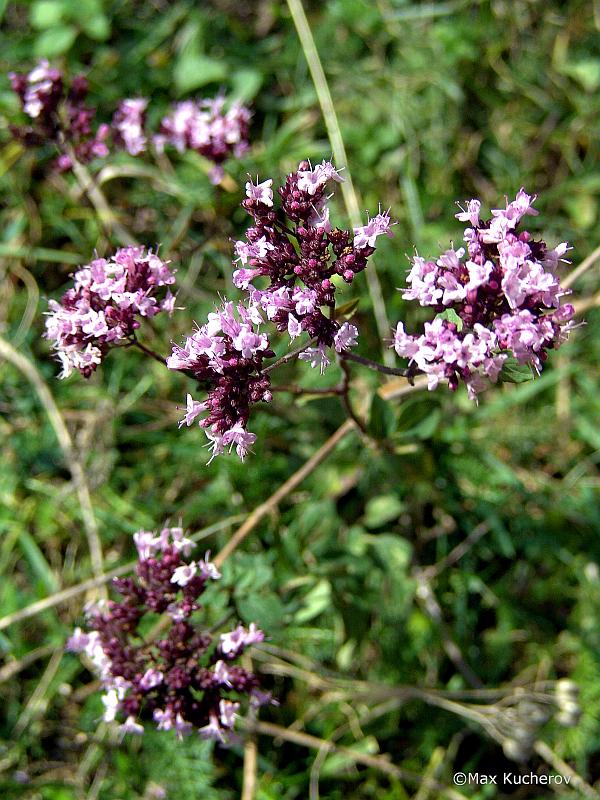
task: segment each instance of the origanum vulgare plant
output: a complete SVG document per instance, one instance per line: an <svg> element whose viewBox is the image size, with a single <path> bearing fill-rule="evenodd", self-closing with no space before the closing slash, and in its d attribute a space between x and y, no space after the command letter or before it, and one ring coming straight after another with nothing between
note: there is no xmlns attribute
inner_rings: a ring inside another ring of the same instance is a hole
<svg viewBox="0 0 600 800"><path fill-rule="evenodd" d="M398 355L409 360L406 369L388 369L351 352L359 340L356 325L335 319L337 278L349 284L367 265L380 235L392 235L390 214L381 212L353 231L332 227L328 205L330 185L344 179L330 162L312 166L303 161L278 190L280 202L276 203L271 180L246 182L246 198L242 204L253 220L244 240L236 241L233 284L247 294L242 301L223 300L164 360L169 369L184 372L207 392L200 401L188 393L183 425L190 426L198 419L207 436L212 458L233 447L242 461L257 438L248 428L252 406L272 400L272 374L284 358L273 362L272 336L287 335L291 342L302 336L310 341L293 354L324 373L334 357L411 378L424 372L431 391L444 381L453 391L463 381L472 399L498 378L507 359L530 365L539 373L549 351L564 343L572 326L573 306L561 301L566 294L554 271L568 248L565 242L552 249L519 226L526 215L535 213L532 197L523 190L503 209L493 211L491 221L480 220L480 202L472 199L456 217L471 224L465 231L466 248L450 249L433 262L416 255L402 296L439 312L419 336L409 335L399 321L392 341ZM51 339L63 365L62 378L75 366L87 378L112 346L131 343L149 352L134 335L142 319L163 310L174 311L175 295L160 288L174 283L174 275L156 254L132 246L118 251L113 259L98 259L74 274L75 288L68 291L60 302L50 301L46 336Z"/></svg>
<svg viewBox="0 0 600 800"><path fill-rule="evenodd" d="M550 350L560 347L572 327L573 307L567 303L555 270L568 249L565 242L552 249L523 229L523 218L538 213L532 208L535 198L520 190L515 199L482 220L479 200L470 200L456 216L468 225L464 234L466 248L450 249L434 261L415 256L402 297L432 309L434 316L419 335L408 334L400 321L393 332L392 345L407 366L388 368L353 352L358 343L358 327L336 316L337 293L344 282L349 284L367 267L380 235L392 236L391 214L380 211L363 226L348 230L333 226L328 204L333 186L344 178L329 161L314 166L304 160L274 193L272 179L248 181L242 206L253 219L244 239L234 244L233 282L244 298L220 300L208 317L175 344L167 358L151 350L137 337L144 320L164 311L175 313L174 272L168 262L142 247L125 247L109 258L98 258L73 273L74 286L58 301L51 301L45 328L67 377L75 369L87 379L113 348L133 346L193 381L180 427L198 423L207 436L210 459L233 449L243 461L257 440L248 427L253 407L271 401L278 367L296 357L323 373L335 358L342 364L345 380L330 391L340 396L353 420L362 427L348 400L348 362L410 379L426 374L429 391L444 383L453 391L463 382L472 400L499 378L509 359L540 372ZM255 625L237 627L215 640L199 623L200 598L207 584L220 576L209 559L186 562L192 545L180 529L166 529L157 535L142 531L134 536L140 558L135 579L120 579L115 584L123 599L89 611L87 633L77 630L68 647L88 653L104 683L105 720L120 719L123 731L142 733L144 720L153 719L159 729L174 729L180 736L196 729L203 736L227 742L244 695L255 706L270 699L254 676L234 662L246 647L264 638ZM180 104L163 124L161 136L176 147L196 146L194 127L203 116L221 108ZM121 106L116 125L124 145L139 152L145 147L142 101ZM143 622L148 614L162 614L158 635L147 637ZM278 335L289 339L289 352L277 360L272 343Z"/></svg>

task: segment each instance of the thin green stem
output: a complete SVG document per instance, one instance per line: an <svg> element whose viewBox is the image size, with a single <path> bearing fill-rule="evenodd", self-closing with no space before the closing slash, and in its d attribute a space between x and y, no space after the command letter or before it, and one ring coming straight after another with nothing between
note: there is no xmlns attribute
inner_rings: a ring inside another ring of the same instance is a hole
<svg viewBox="0 0 600 800"><path fill-rule="evenodd" d="M410 377L411 373L409 369L401 368L394 368L386 366L372 360L349 351L345 351L340 354L340 360L352 361L375 371L388 375L406 377Z"/></svg>
<svg viewBox="0 0 600 800"><path fill-rule="evenodd" d="M347 212L353 226L361 226L360 207L350 172L344 143L330 90L309 24L301 0L287 0L287 4L299 38L301 45L315 88L330 142L336 167L344 169L344 181L341 185L342 192ZM372 260L366 270L367 283L373 306L379 337L382 342L389 336L391 326L388 319L380 283ZM384 362L390 367L393 363L393 354L385 348L382 352Z"/></svg>
<svg viewBox="0 0 600 800"><path fill-rule="evenodd" d="M142 343L136 338L132 342L132 344L147 355L160 363L165 367L167 362L165 358Z"/></svg>

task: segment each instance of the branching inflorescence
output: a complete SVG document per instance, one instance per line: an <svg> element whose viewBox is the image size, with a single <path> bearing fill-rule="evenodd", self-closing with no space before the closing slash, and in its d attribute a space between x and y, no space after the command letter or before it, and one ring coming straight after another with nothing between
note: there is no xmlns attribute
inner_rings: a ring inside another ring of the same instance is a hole
<svg viewBox="0 0 600 800"><path fill-rule="evenodd" d="M230 738L243 696L255 707L270 701L270 694L261 691L257 677L235 663L247 647L264 639L264 635L252 622L248 628L240 625L216 638L198 624L197 617L202 608L199 601L209 582L220 579L218 569L207 559L187 562L194 543L185 537L182 528L165 528L158 535L143 530L133 535L139 557L135 578L115 579L114 584L123 599L119 602L111 600L88 611L88 632L77 629L66 645L68 650L86 653L103 683L104 721L120 720L123 732L142 734L144 721L153 720L159 730L174 730L179 738L196 730L203 737L225 742ZM149 625L158 613L164 616L167 626L156 640L149 636Z"/></svg>
<svg viewBox="0 0 600 800"><path fill-rule="evenodd" d="M456 217L461 221L470 223L463 236L468 249L448 250L435 262L415 257L408 278L409 288L403 291L404 298L435 309L440 315L424 326L424 333L419 336L408 335L400 321L395 332L394 345L398 355L409 359L412 365L428 376L429 389L435 389L442 381L455 391L460 381L464 382L472 399L491 383L495 383L507 359L512 356L520 365L529 364L539 373L549 350L558 348L565 340L572 325L573 305L560 303L567 292L562 289L554 271L569 247L564 242L551 251L543 241L536 241L528 231L518 229L523 217L539 213L531 207L535 199L521 189L515 200L502 209L493 210L491 220L485 222L480 219L480 201L471 199Z"/></svg>
<svg viewBox="0 0 600 800"><path fill-rule="evenodd" d="M292 341L305 332L317 346L307 346L298 356L323 372L330 362L329 347L341 354L356 344L358 332L355 326L335 319L335 275L350 284L355 275L365 268L379 234L390 234L390 215L381 213L353 232L331 228L326 192L328 183L343 180L331 163L325 161L313 169L308 162L302 162L296 172L290 174L280 189L281 208L275 209L272 180L246 184L246 198L242 204L255 221L246 233L246 240L234 243L238 266L233 275L234 285L248 293L245 303L237 305L238 319L231 301L209 316L208 323L186 338L183 346L175 345L167 363L168 368L190 372L209 389L207 401L197 402L188 394L186 415L181 424L191 425L202 412L209 412L200 422L209 439L213 457L234 446L242 460L257 437L246 429L252 404L271 399L270 378L262 369L263 360L274 356L267 335L259 330L267 319L281 333L287 333ZM265 286L258 289L253 282L262 280Z"/></svg>
<svg viewBox="0 0 600 800"><path fill-rule="evenodd" d="M408 370L393 370L349 351L357 344L357 327L336 317L336 292L342 281L349 284L366 268L380 235L391 235L390 214L382 211L352 232L331 226L328 187L343 178L329 161L314 167L303 161L279 189L280 203L276 204L272 179L248 181L243 206L253 219L244 240L235 242L233 285L247 294L242 303L224 300L165 360L135 338L141 319L174 310L173 271L153 252L134 246L121 249L110 259L99 258L74 273L74 285L59 302L51 300L45 329L62 363L62 378L76 369L88 378L112 347L135 345L167 366L192 378L207 395L199 402L189 393L181 426L197 422L206 432L212 458L232 448L243 461L257 437L247 429L253 405L272 400L271 373L279 364L269 338L268 325L291 342L304 335L305 345L280 360L298 357L323 373L335 356L395 375L426 373L430 390L445 382L453 391L464 381L471 399L499 377L509 358L540 371L549 350L559 347L572 327L573 306L561 303L565 294L554 272L568 249L564 242L552 250L519 226L525 214L537 214L524 190L486 223L480 219L480 202L472 199L456 217L471 224L465 231L466 249L449 249L434 262L415 256L403 297L438 312L419 337L407 334L401 321L396 326L393 345L399 356L409 359ZM221 577L211 560L187 561L193 545L180 528L166 528L158 534L142 531L133 536L139 556L135 577L114 581L122 598L90 609L87 632L77 629L67 646L90 657L102 682L106 721L120 720L122 732L143 733L143 721L152 720L160 730L174 730L179 738L193 732L222 743L230 741L243 697L255 708L272 698L260 689L257 677L234 662L246 648L265 637L253 622L222 634L216 639L198 623L201 597L209 583ZM163 138L179 149L210 147L216 165L243 140L233 121L221 131L223 147L215 143L217 134L202 132L202 108L183 103L163 125ZM123 102L112 124L123 146L135 154L148 146L144 130L145 100ZM23 89L23 102L43 120L63 95L59 77L50 75L41 88ZM513 755L524 742L510 739ZM221 113L220 101L205 113ZM347 393L348 375L337 394ZM162 615L162 622L152 630L156 615ZM357 421L345 394L348 413Z"/></svg>
<svg viewBox="0 0 600 800"><path fill-rule="evenodd" d="M351 231L331 227L327 187L343 178L329 161L313 166L303 161L279 189L280 205L276 208L272 180L246 182L246 199L241 204L254 220L244 240L235 242L234 285L247 294L243 302L224 301L164 360L169 369L185 372L206 391L206 399L199 401L187 394L186 412L179 425L198 423L206 432L212 458L234 448L242 461L257 438L247 427L253 405L272 400L271 371L279 362L264 364L275 356L266 328L269 323L292 341L304 333L309 342L295 354L323 373L332 360L332 353L386 372L386 368L349 352L357 344L358 328L335 317L337 281L351 282L366 266L380 235L391 235L390 213L381 211L366 224ZM509 358L540 371L550 349L559 347L572 327L573 305L560 303L565 294L554 271L568 248L564 242L552 250L519 226L524 215L535 214L533 199L521 189L515 200L483 222L479 217L480 202L472 199L456 217L471 224L465 231L466 248L448 250L435 262L415 256L403 297L439 312L418 337L406 333L402 321L397 324L393 342L398 355L409 359L408 369L393 372L411 375L426 373L430 390L445 382L453 391L464 381L471 399L497 379ZM175 298L169 289L159 291L174 282L174 275L158 256L139 247L122 248L111 260L98 259L74 274L75 285L59 302L50 301L46 335L53 343L63 366L62 378L76 368L87 378L113 345L136 344L146 350L134 337L141 317L150 317L162 310L173 312ZM139 102L132 111L122 110L122 137L134 147L143 147L137 120L145 111ZM130 127L123 121L131 111Z"/></svg>
<svg viewBox="0 0 600 800"><path fill-rule="evenodd" d="M140 324L139 317L151 318L161 311L173 312L175 297L167 287L175 283L174 274L158 256L142 247L133 246L118 250L111 259L98 258L73 274L74 286L65 293L59 302L50 299L45 335L52 343L62 366L61 377L67 377L75 369L88 378L101 362L110 348L130 342Z"/></svg>

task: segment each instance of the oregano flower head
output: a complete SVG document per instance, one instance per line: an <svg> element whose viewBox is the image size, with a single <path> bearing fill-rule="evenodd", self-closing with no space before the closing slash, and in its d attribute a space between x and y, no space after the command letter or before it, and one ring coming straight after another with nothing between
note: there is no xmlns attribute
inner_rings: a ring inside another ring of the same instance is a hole
<svg viewBox="0 0 600 800"><path fill-rule="evenodd" d="M197 561L188 561L194 544L180 528L166 528L158 533L139 531L134 536L139 558L134 577L115 579L113 584L123 599L94 607L88 612L87 631L77 628L67 643L67 649L87 654L103 684L104 721L120 721L123 733L143 734L145 721L153 721L159 730L174 730L179 738L196 731L200 736L223 743L230 739L243 698L255 707L271 700L270 694L261 691L258 678L235 663L247 647L264 639L264 634L252 622L248 628L240 625L217 636L207 632L199 623L200 599L209 584L222 577L208 555ZM148 635L149 624L156 621L156 614L162 614L169 624L155 640Z"/></svg>
<svg viewBox="0 0 600 800"><path fill-rule="evenodd" d="M220 183L224 174L221 164L229 157L239 158L248 150L249 126L252 115L251 111L241 103L233 102L228 107L224 97L220 95L215 98L198 100L187 100L175 104L170 113L162 119L159 131L154 137L155 146L161 151L168 144L174 147L180 152L190 149L196 151L215 164L210 174L211 181L216 184Z"/></svg>
<svg viewBox="0 0 600 800"><path fill-rule="evenodd" d="M316 341L316 347L307 351L306 358L322 365L327 359L325 348L334 346L338 349L349 348L359 332L354 328L350 336L347 330L339 337L341 325L335 320L336 290L334 277L339 276L347 283L351 283L356 275L366 268L369 256L374 252L376 238L383 234L391 235L389 215L380 213L363 228L357 228L353 232L332 227L326 192L331 183L343 181L342 175L330 162L324 161L313 168L308 161L303 161L279 189L281 208L275 208L271 179L255 184L250 180L246 185L246 200L241 204L253 219L253 225L246 231L246 240L234 243L238 266L233 275L234 285L248 291L250 301L260 307L279 332L287 332L291 341L305 332ZM257 281L267 285L256 286Z"/></svg>
<svg viewBox="0 0 600 800"><path fill-rule="evenodd" d="M65 293L60 301L50 300L47 315L45 337L51 341L62 367L61 378L68 377L75 368L85 377L89 377L113 346L126 343L140 325L140 318L150 318L162 311L173 312L175 297L168 287L174 284L175 277L168 264L151 251L139 246L131 246L118 250L113 257L96 259L73 274L74 286Z"/></svg>
<svg viewBox="0 0 600 800"><path fill-rule="evenodd" d="M208 316L208 321L185 339L183 346L175 345L167 363L169 369L185 371L207 386L208 392L205 402L196 402L188 394L186 415L180 424L191 425L200 414L208 412L199 424L205 429L212 455L210 461L226 449L234 448L242 461L256 439L256 435L247 430L251 406L261 401L269 402L271 397L269 376L261 373L263 360L274 356L267 335L258 330L264 321L256 305L225 303Z"/></svg>
<svg viewBox="0 0 600 800"><path fill-rule="evenodd" d="M478 393L497 380L507 359L512 356L521 365L529 364L539 374L549 350L558 348L566 339L572 326L573 305L561 302L567 293L561 286L555 270L569 248L565 242L552 249L520 227L524 216L539 213L532 207L536 198L520 189L514 201L506 203L506 208L492 210L492 219L484 221L480 218L481 202L473 198L455 217L469 224L464 233L466 248L450 249L433 262L416 255L407 279L408 288L403 291L404 298L435 309L439 314L433 321L425 323L423 335L408 335L400 321L395 329L394 346L398 355L409 359L410 365L428 376L429 389L435 389L441 381L454 391L461 381L466 384L470 398L476 399Z"/></svg>
<svg viewBox="0 0 600 800"><path fill-rule="evenodd" d="M180 424L190 425L205 412L199 423L206 431L213 457L234 448L242 461L257 437L246 429L253 404L271 401L270 378L263 368L263 361L275 356L263 327L270 324L292 342L304 333L315 343L304 348L298 357L323 372L332 360L331 349L340 353L357 345L358 331L354 325L335 319L337 277L349 284L365 268L380 235L391 235L390 214L380 212L364 226L350 231L332 227L326 191L331 184L344 179L330 162L324 161L314 168L304 160L279 189L280 207L276 208L272 179L246 183L246 198L241 204L254 220L246 234L246 239L235 242L234 285L247 293L245 303L226 302L207 317L209 321L187 337L182 345L175 345L167 363L169 368L190 373L207 388L207 398L203 402L187 396L186 413Z"/></svg>
<svg viewBox="0 0 600 800"><path fill-rule="evenodd" d="M85 163L95 158L108 156L106 141L110 132L109 125L101 124L94 131L93 126L96 110L85 105L88 92L88 82L84 75L75 75L67 89L62 71L50 66L48 60L42 59L35 68L27 74L10 73L9 78L13 89L20 99L23 110L30 120L27 126L11 126L12 133L27 146L37 146L49 142L56 143L62 152L54 164L59 171L70 170L73 165L73 157L65 150L70 148L78 162Z"/></svg>

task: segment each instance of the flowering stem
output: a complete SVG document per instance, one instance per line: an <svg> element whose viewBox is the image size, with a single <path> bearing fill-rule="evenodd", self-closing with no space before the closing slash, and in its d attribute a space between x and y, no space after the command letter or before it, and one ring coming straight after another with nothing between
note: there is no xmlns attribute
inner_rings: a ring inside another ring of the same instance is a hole
<svg viewBox="0 0 600 800"><path fill-rule="evenodd" d="M274 392L289 393L297 396L304 395L343 395L345 391L343 384L338 384L338 385L327 387L307 388L296 385L284 385L271 387L271 391Z"/></svg>
<svg viewBox="0 0 600 800"><path fill-rule="evenodd" d="M303 352L315 342L315 337L306 344L284 355L262 370L262 374L267 374L282 365L296 358L299 354Z"/></svg>
<svg viewBox="0 0 600 800"><path fill-rule="evenodd" d="M340 395L342 404L348 416L352 419L363 434L368 435L367 429L363 421L355 413L349 397L350 372L347 364L340 359L340 364L343 374L343 379L341 385L341 390Z"/></svg>
<svg viewBox="0 0 600 800"><path fill-rule="evenodd" d="M149 356L160 363L164 366L166 366L166 359L159 354L154 351L140 342L136 337L132 341L132 345L136 347Z"/></svg>
<svg viewBox="0 0 600 800"><path fill-rule="evenodd" d="M64 140L64 136L60 136L59 141L64 151L72 161L72 170L82 190L87 196L94 208L102 225L109 233L113 232L123 246L133 246L139 243L116 218L107 201L102 191L96 183L85 166L77 159L74 149Z"/></svg>
<svg viewBox="0 0 600 800"><path fill-rule="evenodd" d="M254 722L249 720L245 724L245 728L250 733L257 733L269 736L276 740L279 739L312 749L323 750L328 753L338 753L357 763L382 772L404 781L434 789L442 795L455 800L465 800L465 796L457 791L434 779L406 770L395 765L384 755L375 756L362 753L353 748L343 746L329 740L321 739L306 733L266 722Z"/></svg>
<svg viewBox="0 0 600 800"><path fill-rule="evenodd" d="M257 506L213 560L216 566L220 567L231 554L254 529L263 518L267 516L278 506L280 502L301 484L334 450L340 441L346 437L355 427L354 421L349 419L344 422L330 438L286 481L263 503Z"/></svg>
<svg viewBox="0 0 600 800"><path fill-rule="evenodd" d="M294 237L295 239L299 239L298 234L283 223L282 221L276 220L274 224L279 227L282 232L284 232L290 236Z"/></svg>
<svg viewBox="0 0 600 800"><path fill-rule="evenodd" d="M340 355L341 360L349 360L360 364L370 369L389 375L405 377L410 377L412 373L409 369L404 368L392 368L358 355L349 351L343 351Z"/></svg>

